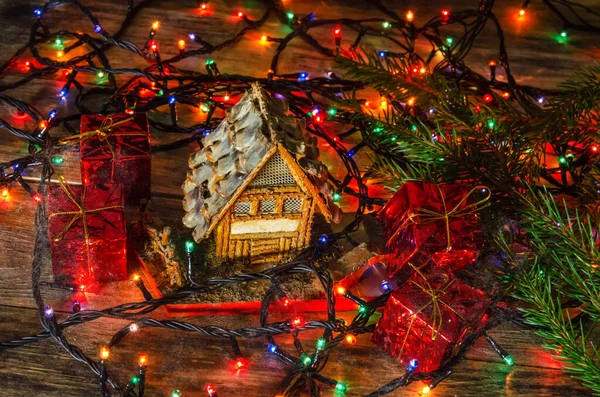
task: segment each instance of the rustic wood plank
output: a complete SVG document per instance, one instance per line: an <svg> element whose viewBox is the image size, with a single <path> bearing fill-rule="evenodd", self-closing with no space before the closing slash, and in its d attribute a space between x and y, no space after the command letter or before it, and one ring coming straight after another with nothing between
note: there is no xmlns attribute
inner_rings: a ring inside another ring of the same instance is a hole
<svg viewBox="0 0 600 397"><path fill-rule="evenodd" d="M280 364L266 352L264 340L241 340L241 347L249 363L248 370L238 374L232 369L233 357L229 344L201 337L154 329L143 329L129 336L111 353L110 369L122 382L134 373L137 356L142 352L149 354L148 387L149 395L167 395L176 387L187 396L203 396L201 387L210 382L225 396L234 396L242 390L249 396L266 396L275 394L280 380L284 373ZM507 368L482 339L456 368L455 373L435 390L435 396L500 396L523 395L550 396L586 396L590 394L575 382L569 380L537 345L538 341L532 334L509 326L504 326L494 331L494 337L514 354L516 365L512 368ZM19 391L25 395L36 390L43 390L45 396L69 396L92 395L97 392L97 381L84 365L73 361L51 341L44 341L16 350L10 350L0 353L0 381L5 391ZM325 372L327 376L346 382L349 388L348 396L360 396L372 391L402 373L402 367L383 352L374 349L367 335L361 335L354 346L344 344L333 354ZM67 330L66 336L91 357L96 357L100 347L108 341L114 332L127 325L128 321L103 319ZM9 339L40 331L35 310L0 306L0 334ZM226 327L245 326L258 323L257 316L233 316L212 318L193 318L188 321L198 324L210 324ZM302 336L306 349L311 352L318 334L311 332ZM390 395L397 396L416 393L424 385L415 384ZM289 337L277 337L282 347L291 352L294 348ZM351 315L345 313L341 316L349 321Z"/></svg>

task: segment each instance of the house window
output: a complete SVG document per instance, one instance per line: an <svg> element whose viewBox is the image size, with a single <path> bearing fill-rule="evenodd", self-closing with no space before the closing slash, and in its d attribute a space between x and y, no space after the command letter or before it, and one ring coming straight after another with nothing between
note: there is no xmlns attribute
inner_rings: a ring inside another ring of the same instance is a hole
<svg viewBox="0 0 600 397"><path fill-rule="evenodd" d="M247 201L239 201L234 204L233 214L249 214L251 206L251 203Z"/></svg>
<svg viewBox="0 0 600 397"><path fill-rule="evenodd" d="M292 198L284 200L283 209L284 213L300 213L302 208L302 199L300 198Z"/></svg>
<svg viewBox="0 0 600 397"><path fill-rule="evenodd" d="M271 199L272 200L263 200L260 202L259 211L261 213L273 213L275 209L275 200Z"/></svg>

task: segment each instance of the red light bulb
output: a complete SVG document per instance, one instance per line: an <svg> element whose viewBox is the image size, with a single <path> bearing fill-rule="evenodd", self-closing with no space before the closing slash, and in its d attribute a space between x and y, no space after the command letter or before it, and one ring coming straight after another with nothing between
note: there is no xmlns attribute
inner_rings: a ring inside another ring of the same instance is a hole
<svg viewBox="0 0 600 397"><path fill-rule="evenodd" d="M341 32L341 27L336 27L334 31L335 38L336 37L341 37L342 31Z"/></svg>
<svg viewBox="0 0 600 397"><path fill-rule="evenodd" d="M488 103L492 102L493 98L492 95L488 94L485 94L483 98L484 102Z"/></svg>
<svg viewBox="0 0 600 397"><path fill-rule="evenodd" d="M41 204L43 200L42 196L39 194L37 193L32 196L32 197L35 202L39 204Z"/></svg>
<svg viewBox="0 0 600 397"><path fill-rule="evenodd" d="M245 368L247 365L246 361L242 358L238 358L235 363L235 366L237 370L241 370Z"/></svg>
<svg viewBox="0 0 600 397"><path fill-rule="evenodd" d="M157 52L158 50L158 45L156 41L152 40L153 41L150 41L149 45L152 51Z"/></svg>
<svg viewBox="0 0 600 397"><path fill-rule="evenodd" d="M200 7L202 10L206 10L207 9L207 5L206 3L202 3L200 6Z"/></svg>
<svg viewBox="0 0 600 397"><path fill-rule="evenodd" d="M591 150L594 152L598 152L599 149L597 145L593 145L592 147L591 145Z"/></svg>
<svg viewBox="0 0 600 397"><path fill-rule="evenodd" d="M441 16L448 17L450 13L451 12L447 9L442 9L441 14L443 15Z"/></svg>
<svg viewBox="0 0 600 397"><path fill-rule="evenodd" d="M242 19L244 14L242 13L244 12L240 11L237 13L238 18Z"/></svg>
<svg viewBox="0 0 600 397"><path fill-rule="evenodd" d="M216 389L210 384L209 383L206 387L206 391L207 391L209 397L217 396L216 395Z"/></svg>
<svg viewBox="0 0 600 397"><path fill-rule="evenodd" d="M488 66L493 67L497 66L496 65L496 61L494 60L490 60L488 64Z"/></svg>

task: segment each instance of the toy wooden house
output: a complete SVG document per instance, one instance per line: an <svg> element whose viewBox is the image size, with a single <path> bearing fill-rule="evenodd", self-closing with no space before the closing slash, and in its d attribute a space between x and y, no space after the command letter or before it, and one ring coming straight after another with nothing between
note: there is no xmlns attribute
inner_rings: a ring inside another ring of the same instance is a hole
<svg viewBox="0 0 600 397"><path fill-rule="evenodd" d="M226 117L214 131L203 139L203 148L191 155L189 163L191 169L183 186L185 196L183 204L187 213L183 219L184 225L194 229L193 236L197 242L207 238L213 233L216 241L216 255L230 259L247 258L254 264L279 261L309 244L314 214L319 211L328 222L339 220L342 211L334 204L332 196L334 189L330 184L326 167L319 161L315 138L309 135L300 121L287 114L287 103L266 93L258 84L254 84L237 104L228 110Z"/></svg>

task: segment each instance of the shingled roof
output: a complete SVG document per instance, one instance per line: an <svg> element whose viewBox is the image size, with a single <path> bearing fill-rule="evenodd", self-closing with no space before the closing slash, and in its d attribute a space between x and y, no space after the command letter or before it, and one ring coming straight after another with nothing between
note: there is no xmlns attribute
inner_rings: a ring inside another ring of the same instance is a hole
<svg viewBox="0 0 600 397"><path fill-rule="evenodd" d="M288 153L301 168L322 213L328 221L338 222L341 217L341 212L334 202L332 196L334 189L329 182L327 169L319 160L319 152L316 144L318 140L307 132L303 122L287 114L288 110L287 102L271 96L255 82L237 104L228 110L225 118L214 131L203 139L203 148L190 156L189 163L191 170L187 174L187 178L182 187L185 195L183 202L184 209L187 213L182 220L186 227L193 228L194 240L199 241L208 237L222 216L249 184L269 158L277 152Z"/></svg>

